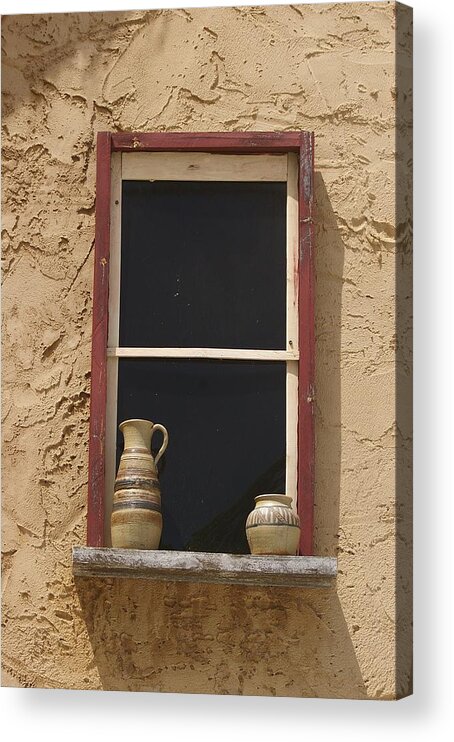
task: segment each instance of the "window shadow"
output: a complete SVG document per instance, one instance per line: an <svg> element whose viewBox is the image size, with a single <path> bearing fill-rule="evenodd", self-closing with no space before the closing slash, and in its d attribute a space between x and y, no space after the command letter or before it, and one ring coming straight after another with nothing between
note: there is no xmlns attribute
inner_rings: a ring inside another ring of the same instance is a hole
<svg viewBox="0 0 454 742"><path fill-rule="evenodd" d="M344 246L321 172L316 172L314 180L315 190L315 343L316 350L315 365L315 479L314 518L314 553L318 555L336 555L338 542L341 475L341 314L344 256Z"/></svg>
<svg viewBox="0 0 454 742"><path fill-rule="evenodd" d="M92 648L100 686L103 690L114 690L297 697L367 698L367 693L335 588L319 589L258 588L207 584L169 583L127 579L76 578L76 587Z"/></svg>
<svg viewBox="0 0 454 742"><path fill-rule="evenodd" d="M157 582L123 579L77 579L76 585L102 688L112 690L367 699L367 691L355 653L355 648L334 586L329 589L253 588L241 586ZM315 173L316 213L317 217L315 262L316 276L315 301L316 323L316 455L315 527L315 554L335 555L337 551L341 465L341 307L344 248L322 176Z"/></svg>

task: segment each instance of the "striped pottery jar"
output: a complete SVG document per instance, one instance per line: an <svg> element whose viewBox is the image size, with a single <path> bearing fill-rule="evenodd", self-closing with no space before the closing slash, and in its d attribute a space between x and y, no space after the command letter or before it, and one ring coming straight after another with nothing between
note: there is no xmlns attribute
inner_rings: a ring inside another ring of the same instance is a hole
<svg viewBox="0 0 454 742"><path fill-rule="evenodd" d="M168 431L161 425L140 419L131 419L120 423L119 428L124 434L124 448L120 461L115 483L111 521L112 547L142 549L159 549L162 527L161 502L159 483L156 465L166 449L168 442ZM159 430L163 435L163 443L155 459L151 452L151 440L154 433Z"/></svg>
<svg viewBox="0 0 454 742"><path fill-rule="evenodd" d="M246 534L251 553L255 555L296 555L299 543L300 529L298 515L291 509L292 497L280 494L265 494L255 497L255 508L249 515L246 521Z"/></svg>

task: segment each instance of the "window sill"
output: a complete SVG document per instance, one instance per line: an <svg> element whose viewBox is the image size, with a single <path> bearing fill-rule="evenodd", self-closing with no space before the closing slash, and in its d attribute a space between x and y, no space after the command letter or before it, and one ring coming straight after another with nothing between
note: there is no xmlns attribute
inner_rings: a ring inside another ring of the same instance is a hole
<svg viewBox="0 0 454 742"><path fill-rule="evenodd" d="M82 547L73 547L73 574L78 577L118 577L155 580L234 584L258 586L305 587L331 587L337 574L337 559L333 557L301 556L259 556L193 552Z"/></svg>

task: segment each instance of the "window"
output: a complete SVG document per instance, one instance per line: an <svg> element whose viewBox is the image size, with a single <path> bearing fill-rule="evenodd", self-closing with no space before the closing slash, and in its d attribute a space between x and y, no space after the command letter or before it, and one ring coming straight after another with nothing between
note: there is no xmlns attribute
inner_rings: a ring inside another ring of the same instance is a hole
<svg viewBox="0 0 454 742"><path fill-rule="evenodd" d="M122 442L117 435L117 422L128 417L146 417L169 427L168 464L161 473L163 517L162 548L243 553L244 520L253 506L253 495L266 491L285 491L293 497L301 519L301 554L311 554L314 462L313 391L314 361L312 234L313 139L309 133L174 134L99 133L97 147L96 228L89 467L88 546L109 545L111 497Z"/></svg>

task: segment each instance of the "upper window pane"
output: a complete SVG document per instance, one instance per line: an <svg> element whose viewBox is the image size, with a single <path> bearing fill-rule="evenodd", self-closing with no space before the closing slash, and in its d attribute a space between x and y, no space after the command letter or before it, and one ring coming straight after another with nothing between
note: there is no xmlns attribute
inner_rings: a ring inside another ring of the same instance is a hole
<svg viewBox="0 0 454 742"><path fill-rule="evenodd" d="M273 349L286 349L286 183L264 182L124 181L122 199L121 287L120 306L120 345L126 347L195 347Z"/></svg>

